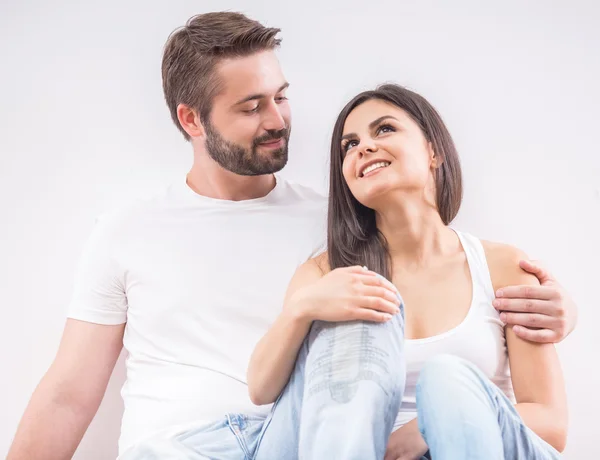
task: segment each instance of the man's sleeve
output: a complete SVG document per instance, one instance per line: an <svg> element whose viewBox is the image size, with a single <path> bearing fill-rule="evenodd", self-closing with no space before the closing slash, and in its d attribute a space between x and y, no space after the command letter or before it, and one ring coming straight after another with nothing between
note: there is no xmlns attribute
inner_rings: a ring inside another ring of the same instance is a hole
<svg viewBox="0 0 600 460"><path fill-rule="evenodd" d="M116 241L117 232L114 225L109 223L110 219L98 219L92 233L85 246L76 275L74 289L68 312L68 318L106 325L116 325L125 323L127 318L127 301L125 289L125 273L115 257Z"/></svg>

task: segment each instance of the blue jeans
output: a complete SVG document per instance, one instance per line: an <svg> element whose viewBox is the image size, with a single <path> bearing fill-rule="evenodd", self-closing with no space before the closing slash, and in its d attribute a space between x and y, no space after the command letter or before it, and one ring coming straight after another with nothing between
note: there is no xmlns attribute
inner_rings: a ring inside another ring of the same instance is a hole
<svg viewBox="0 0 600 460"><path fill-rule="evenodd" d="M525 425L510 400L473 364L455 356L441 354L429 360L422 369L417 383L416 394L419 429L429 448L432 459L437 460L470 459L511 460L552 460L561 458L560 453L542 439Z"/></svg>
<svg viewBox="0 0 600 460"><path fill-rule="evenodd" d="M264 418L229 414L221 420L211 424L205 425L190 426L178 428L133 445L120 455L117 460L234 460L251 459L256 451L257 443L264 426Z"/></svg>
<svg viewBox="0 0 600 460"><path fill-rule="evenodd" d="M383 459L388 439L398 413L405 383L405 365L403 349L404 337L403 315L398 314L386 323L353 322L337 324L321 322L315 322L299 353L294 371L288 384L276 402L272 411L265 423L265 429L254 460L337 459Z"/></svg>
<svg viewBox="0 0 600 460"><path fill-rule="evenodd" d="M249 418L242 415L227 415L224 420L208 426L189 427L133 446L121 456L120 460L186 459L245 460L338 460L368 460L383 459L404 390L405 376L403 315L399 314L384 324L354 322L338 324L315 322L301 348L290 380L266 420ZM509 400L472 364L454 356L440 355L428 362L421 373L417 387L418 426L429 448L432 459L541 460L561 458L556 451L525 426Z"/></svg>

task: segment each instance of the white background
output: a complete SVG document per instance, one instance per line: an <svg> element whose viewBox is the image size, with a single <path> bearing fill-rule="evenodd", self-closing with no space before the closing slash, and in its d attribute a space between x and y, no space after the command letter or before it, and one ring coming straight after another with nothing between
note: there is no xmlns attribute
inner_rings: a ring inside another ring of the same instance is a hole
<svg viewBox="0 0 600 460"><path fill-rule="evenodd" d="M169 33L195 13L226 9L243 11L267 25L283 28L282 65L291 84L290 95L294 119L290 161L284 175L325 191L329 137L337 111L355 93L386 80L402 83L422 93L439 109L455 138L461 154L466 185L464 204L455 226L484 238L511 243L544 260L576 299L580 307L580 326L559 348L569 392L571 427L567 458L599 458L598 425L600 406L598 271L600 252L600 154L598 146L600 91L600 5L596 2L419 1L333 1L327 2L119 1L85 2L1 0L0 9L0 343L0 455L4 458L27 400L56 353L77 261L96 214L152 191L185 173L191 162L191 150L174 127L162 98L160 64L162 47ZM124 379L121 360L99 412L75 458L91 460L114 458L122 405L118 391Z"/></svg>

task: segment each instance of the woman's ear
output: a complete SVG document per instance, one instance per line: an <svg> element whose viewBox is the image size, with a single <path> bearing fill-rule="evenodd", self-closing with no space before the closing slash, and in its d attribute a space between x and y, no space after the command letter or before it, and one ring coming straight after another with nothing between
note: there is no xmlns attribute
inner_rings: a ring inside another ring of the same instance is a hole
<svg viewBox="0 0 600 460"><path fill-rule="evenodd" d="M430 163L432 168L435 169L439 168L443 163L443 160L440 155L436 154L436 153L431 143L432 142L428 142L428 149L430 157Z"/></svg>

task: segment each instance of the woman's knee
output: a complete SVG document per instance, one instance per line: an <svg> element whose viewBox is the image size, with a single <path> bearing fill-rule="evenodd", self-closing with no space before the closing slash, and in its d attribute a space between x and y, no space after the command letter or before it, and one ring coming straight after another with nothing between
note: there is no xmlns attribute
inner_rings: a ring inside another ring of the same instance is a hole
<svg viewBox="0 0 600 460"><path fill-rule="evenodd" d="M305 382L307 388L328 388L334 400L347 400L365 383L382 389L385 394L396 394L404 388L405 372L400 351L400 346L394 343L392 335L381 324L356 321L358 322L316 324L313 329L306 359ZM399 349L394 351L395 346Z"/></svg>
<svg viewBox="0 0 600 460"><path fill-rule="evenodd" d="M440 354L431 358L424 364L419 376L416 387L422 391L434 391L448 394L453 387L466 385L471 386L474 384L483 384L483 376L478 368L472 363L464 359L454 355L446 354Z"/></svg>

